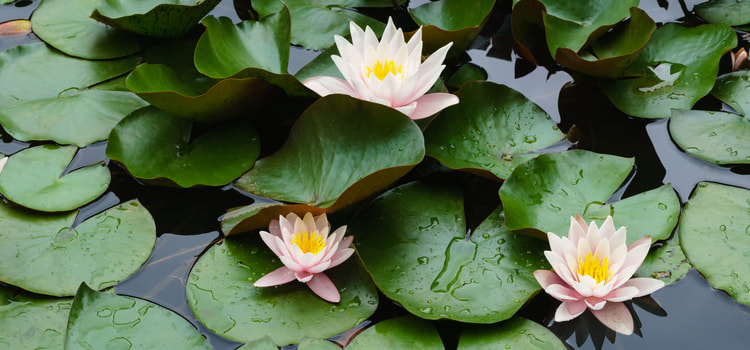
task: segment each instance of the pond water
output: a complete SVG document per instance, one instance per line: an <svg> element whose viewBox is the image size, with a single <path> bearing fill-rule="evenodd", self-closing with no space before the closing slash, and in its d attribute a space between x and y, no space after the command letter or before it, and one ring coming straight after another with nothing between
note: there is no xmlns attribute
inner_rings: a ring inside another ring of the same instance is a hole
<svg viewBox="0 0 750 350"><path fill-rule="evenodd" d="M508 14L502 8L509 8L509 1L498 1L495 12L482 34L463 58L487 70L488 80L510 86L543 108L567 132L574 124L582 135L575 147L592 151L636 158L636 169L627 186L614 195L627 197L671 182L684 204L698 181L710 181L750 188L750 171L747 166L724 167L708 163L682 152L671 140L667 130L667 120L648 120L630 117L617 110L598 88L584 82L573 83L573 76L558 68L535 67L513 52ZM211 244L220 239L219 218L228 208L250 204L254 199L229 185L221 188L174 189L141 184L113 162L109 167L112 174L112 184L106 195L82 209L77 222L119 203L138 198L154 217L159 236L151 257L138 272L115 287L118 294L140 297L157 303L179 313L199 329L215 349L236 349L240 343L224 339L205 328L192 314L187 303L185 291L186 278L197 257ZM694 268L682 279L632 304L636 317L636 333L628 337L594 327L586 327L586 319L559 324L551 322L557 302L542 292L520 311L521 315L548 326L572 348L589 349L619 349L712 348L719 344L724 349L745 349L750 342L750 307L738 303L722 291L713 289ZM676 22L694 26L699 21L690 14L694 4L703 1L642 0L640 6L658 23ZM381 296L381 304L375 315L353 330L342 334L338 341L343 344L355 333L375 322L408 312ZM39 0L24 0L0 6L0 22L16 19L28 19ZM80 150L69 170L103 160L106 143L100 142ZM459 324L449 321L437 321L436 325L448 349L456 347ZM289 70L293 74L318 53L293 47ZM0 51L16 45L39 41L33 35L0 37ZM3 132L0 154L12 154L31 145L11 139ZM223 1L212 13L238 19L231 1ZM698 103L696 109L720 110L726 108L714 98L706 97ZM475 181L488 188L497 185L470 177L465 181ZM410 1L409 7L413 8L428 1ZM728 61L722 60L721 72L728 72ZM740 39L740 45L750 49L748 41Z"/></svg>

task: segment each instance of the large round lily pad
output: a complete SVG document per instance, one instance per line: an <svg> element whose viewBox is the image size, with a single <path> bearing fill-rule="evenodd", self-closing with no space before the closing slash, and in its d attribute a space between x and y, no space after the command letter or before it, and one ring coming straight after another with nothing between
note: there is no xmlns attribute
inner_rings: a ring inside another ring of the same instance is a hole
<svg viewBox="0 0 750 350"><path fill-rule="evenodd" d="M727 104L744 116L750 116L750 71L745 70L720 75L717 79L711 94L723 102Z"/></svg>
<svg viewBox="0 0 750 350"><path fill-rule="evenodd" d="M686 256L695 268L703 274L708 282L715 288L724 290L740 303L750 305L750 261L748 257L750 250L750 190L713 183L702 182L698 184L685 207L679 226L679 239Z"/></svg>
<svg viewBox="0 0 750 350"><path fill-rule="evenodd" d="M97 141L106 139L110 131L124 116L147 104L124 87L124 79L113 79L131 70L139 60L134 57L105 61L92 61L72 58L49 48L42 43L17 46L0 53L0 106L0 123L7 132L16 139L24 141L35 140L52 140L62 144L74 144L82 147Z"/></svg>
<svg viewBox="0 0 750 350"><path fill-rule="evenodd" d="M219 335L236 341L247 342L269 335L280 346L299 342L307 335L326 338L344 331L358 324L374 312L378 303L378 294L369 277L357 260L356 256L325 273L337 287L341 295L341 303L331 304L317 296L305 285L296 281L274 287L254 287L252 282L283 265L255 233L229 237L211 247L198 261L193 268L187 282L187 297L189 306L200 322Z"/></svg>
<svg viewBox="0 0 750 350"><path fill-rule="evenodd" d="M183 188L198 185L220 186L231 182L252 166L260 151L259 139L250 122L236 122L218 125L191 140L192 122L188 119L176 117L154 107L146 107L131 114L115 127L111 133L106 153L107 157L123 163L134 176L144 179L167 178Z"/></svg>
<svg viewBox="0 0 750 350"><path fill-rule="evenodd" d="M179 315L152 302L130 297L100 293L82 283L78 290L69 314L65 349L154 349L163 348L168 344L169 348L194 350L203 349L208 350L212 348L205 339L189 322Z"/></svg>
<svg viewBox="0 0 750 350"><path fill-rule="evenodd" d="M45 297L22 291L12 287L1 285L0 290L0 327L2 327L2 336L0 336L0 346L4 349L60 349L64 348L67 321L73 298L61 298Z"/></svg>
<svg viewBox="0 0 750 350"><path fill-rule="evenodd" d="M116 284L136 271L149 257L155 241L155 225L150 213L136 200L131 200L98 214L71 228L77 212L57 214L42 214L23 210L0 204L0 216L2 220L0 227L0 281L18 286L33 292L57 296L73 296L82 280L100 290Z"/></svg>
<svg viewBox="0 0 750 350"><path fill-rule="evenodd" d="M184 34L194 26L210 11L218 4L220 0L164 0L139 1L115 0L101 0L91 14L91 18L113 27L144 35L171 38L178 37Z"/></svg>
<svg viewBox="0 0 750 350"><path fill-rule="evenodd" d="M545 327L530 320L519 317L514 317L501 323L493 325L469 325L463 330L459 339L458 350L505 349L526 350L530 349L549 350L563 350L567 348L563 342L553 333Z"/></svg>
<svg viewBox="0 0 750 350"><path fill-rule="evenodd" d="M492 323L508 319L541 288L532 275L533 270L547 269L549 265L543 254L546 245L544 241L505 230L502 208L497 208L468 238L464 215L463 195L461 191L445 184L428 184L412 182L384 193L364 208L348 228L348 232L356 236L355 245L367 269L382 292L412 313L424 319L440 319L444 318L473 323Z"/></svg>
<svg viewBox="0 0 750 350"><path fill-rule="evenodd" d="M356 337L346 348L352 350L404 349L415 349L433 350L444 349L443 343L434 327L430 322L411 316L404 316L382 321L367 329Z"/></svg>
<svg viewBox="0 0 750 350"><path fill-rule="evenodd" d="M750 164L750 120L742 116L731 113L693 110L673 109L669 125L669 131L672 138L683 150L699 158L719 164Z"/></svg>
<svg viewBox="0 0 750 350"><path fill-rule="evenodd" d="M138 35L102 24L90 17L95 8L102 0L42 0L30 19L34 33L48 44L69 55L89 59L109 59L127 56L141 50L145 42L144 38Z"/></svg>
<svg viewBox="0 0 750 350"><path fill-rule="evenodd" d="M669 184L610 204L605 204L631 171L634 163L632 159L578 150L559 153L545 154L519 165L503 184L499 193L505 209L507 227L512 230L524 229L526 233L542 237L547 232L553 232L558 235L567 235L571 217L577 214L581 215L587 222L594 220L601 224L608 215L612 216L616 227L627 226L627 242L630 243L644 236L651 235L654 241L668 238L677 223L680 210L679 198Z"/></svg>
<svg viewBox="0 0 750 350"><path fill-rule="evenodd" d="M423 26L422 31L425 52L432 52L449 43L454 43L447 56L454 56L463 52L476 37L482 29L495 4L495 0L472 1L468 2L460 0L443 0L435 2L429 2L410 10L410 15L418 25Z"/></svg>
<svg viewBox="0 0 750 350"><path fill-rule="evenodd" d="M26 149L11 156L0 174L0 192L8 199L27 208L48 212L73 210L97 198L108 188L110 181L110 171L104 164L99 163L88 166L63 175L64 171L76 153L77 148L73 146L64 147L53 145L45 145Z"/></svg>
<svg viewBox="0 0 750 350"><path fill-rule="evenodd" d="M695 13L709 23L715 23L736 26L742 25L750 23L750 6L742 0L711 0L696 5L694 8Z"/></svg>
<svg viewBox="0 0 750 350"><path fill-rule="evenodd" d="M564 134L558 130L557 126L543 110L520 93L506 86L488 82L469 82L456 93L460 100L459 104L449 107L440 113L428 126L425 131L425 144L427 155L434 157L450 168L474 171L489 172L496 177L502 179L507 178L515 166L538 155L529 152L538 150L554 144L564 138Z"/></svg>

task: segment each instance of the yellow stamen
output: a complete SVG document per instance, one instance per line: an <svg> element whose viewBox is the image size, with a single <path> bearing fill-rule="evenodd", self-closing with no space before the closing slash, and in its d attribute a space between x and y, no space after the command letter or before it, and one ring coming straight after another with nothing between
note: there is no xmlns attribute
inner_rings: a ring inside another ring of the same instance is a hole
<svg viewBox="0 0 750 350"><path fill-rule="evenodd" d="M587 275L593 278L598 283L605 281L610 278L608 258L607 256L602 260L599 259L597 255L593 255L589 252L584 258L578 257L578 266L577 274L582 275Z"/></svg>
<svg viewBox="0 0 750 350"><path fill-rule="evenodd" d="M310 232L310 233L302 231L295 234L292 239L291 243L297 245L303 253L309 253L316 254L322 250L326 245L322 236L317 232Z"/></svg>
<svg viewBox="0 0 750 350"><path fill-rule="evenodd" d="M382 81L390 71L394 76L401 73L402 65L396 65L395 61L391 60L385 60L385 62L382 62L378 59L371 67L367 67L367 71L366 75L369 79L370 74L374 73L377 78Z"/></svg>

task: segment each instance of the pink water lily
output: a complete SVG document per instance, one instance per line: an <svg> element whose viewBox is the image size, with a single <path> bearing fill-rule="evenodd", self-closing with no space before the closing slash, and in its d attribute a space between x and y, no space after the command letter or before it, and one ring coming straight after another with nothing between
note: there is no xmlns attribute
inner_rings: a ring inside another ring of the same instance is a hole
<svg viewBox="0 0 750 350"><path fill-rule="evenodd" d="M750 62L748 59L748 54L744 48L740 48L736 53L730 51L731 60L732 66L732 71L736 71L750 68Z"/></svg>
<svg viewBox="0 0 750 350"><path fill-rule="evenodd" d="M588 226L581 216L576 215L571 221L568 237L559 237L553 233L547 233L551 250L544 252L554 270L536 270L533 275L547 293L563 303L556 309L555 322L568 321L580 315L588 308L599 321L614 331L627 335L633 332L633 319L629 309L621 302L652 293L664 286L664 281L648 278L630 278L643 263L651 244L651 236L646 236L626 246L626 227L615 230L612 217L608 216L600 229L594 221Z"/></svg>
<svg viewBox="0 0 750 350"><path fill-rule="evenodd" d="M326 76L311 77L302 83L321 96L332 94L344 94L360 99L382 104L398 110L413 119L419 119L428 117L451 105L457 104L459 100L455 95L447 93L436 93L426 94L438 78L445 67L442 63L452 43L446 45L436 51L422 63L422 49L421 26L406 44L401 28L397 29L390 18L380 41L369 26L364 31L354 23L350 22L351 43L339 35L334 37L340 56L331 56L345 80Z"/></svg>
<svg viewBox="0 0 750 350"><path fill-rule="evenodd" d="M343 226L329 234L331 228L325 214L315 217L310 213L305 214L304 218L300 219L296 214L291 213L286 216L279 216L279 220L272 220L268 227L270 232L260 231L261 238L265 243L279 258L284 265L255 281L253 285L257 287L264 287L284 284L295 279L306 284L312 291L322 298L330 302L340 302L340 295L334 284L323 272L342 263L352 255L354 251L350 246L353 240L353 236L343 237L347 226Z"/></svg>

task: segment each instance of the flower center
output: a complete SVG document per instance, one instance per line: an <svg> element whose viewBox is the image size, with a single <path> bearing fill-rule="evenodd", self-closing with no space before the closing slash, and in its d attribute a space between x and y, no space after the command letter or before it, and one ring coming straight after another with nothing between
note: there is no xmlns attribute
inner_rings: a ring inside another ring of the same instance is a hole
<svg viewBox="0 0 750 350"><path fill-rule="evenodd" d="M394 75L401 73L402 65L396 65L395 61L391 60L385 60L384 62L378 59L372 66L368 66L366 76L369 78L370 75L374 73L377 78L382 81L384 80L388 73L392 73Z"/></svg>
<svg viewBox="0 0 750 350"><path fill-rule="evenodd" d="M608 257L605 257L602 261L597 256L590 253L583 258L579 257L578 260L578 268L577 273L582 276L587 275L595 279L597 283L605 281L610 277Z"/></svg>
<svg viewBox="0 0 750 350"><path fill-rule="evenodd" d="M303 253L309 253L316 254L322 250L326 245L322 236L317 232L310 232L310 233L302 231L295 234L292 238L291 243L297 245Z"/></svg>

